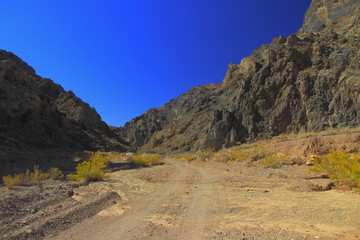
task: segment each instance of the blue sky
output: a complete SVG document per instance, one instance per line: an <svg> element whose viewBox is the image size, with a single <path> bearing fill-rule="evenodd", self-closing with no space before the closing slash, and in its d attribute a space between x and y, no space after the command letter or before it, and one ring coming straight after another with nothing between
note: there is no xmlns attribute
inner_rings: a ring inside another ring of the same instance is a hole
<svg viewBox="0 0 360 240"><path fill-rule="evenodd" d="M2 35L0 39L0 48L14 53L35 69L38 75L49 78L63 86L65 90L71 90L84 101L95 107L104 121L113 126L120 126L150 108L159 107L194 86L211 83L221 83L230 62L238 63L260 45L270 43L272 38L282 35L287 36L296 32L301 26L305 11L309 7L311 0L161 0L34 0L30 1L20 0L0 0L0 31Z"/></svg>

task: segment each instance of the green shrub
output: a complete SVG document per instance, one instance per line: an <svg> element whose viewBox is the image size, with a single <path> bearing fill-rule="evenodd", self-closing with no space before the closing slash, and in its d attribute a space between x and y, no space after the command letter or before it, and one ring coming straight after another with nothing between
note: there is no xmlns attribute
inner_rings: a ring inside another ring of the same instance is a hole
<svg viewBox="0 0 360 240"><path fill-rule="evenodd" d="M163 156L159 154L137 154L129 157L128 162L136 166L143 167L149 167L155 165L160 164L162 159L163 159Z"/></svg>
<svg viewBox="0 0 360 240"><path fill-rule="evenodd" d="M106 157L102 155L97 153L93 153L90 157L90 161L85 161L77 165L76 170L76 174L70 174L66 177L71 181L80 181L84 180L89 181L97 181L102 180L107 177L109 176L106 172L109 161Z"/></svg>
<svg viewBox="0 0 360 240"><path fill-rule="evenodd" d="M314 166L313 170L319 172L327 174L329 178L336 181L341 185L347 186L351 188L360 188L360 158L359 154L355 153L351 154L344 151L330 151L329 155L323 156L319 156L315 158L314 162Z"/></svg>

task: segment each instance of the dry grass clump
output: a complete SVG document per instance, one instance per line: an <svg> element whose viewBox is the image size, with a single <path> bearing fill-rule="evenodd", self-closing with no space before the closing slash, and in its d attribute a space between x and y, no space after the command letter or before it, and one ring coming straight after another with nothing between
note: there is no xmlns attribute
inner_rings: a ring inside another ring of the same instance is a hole
<svg viewBox="0 0 360 240"><path fill-rule="evenodd" d="M128 162L136 167L148 167L161 164L162 163L161 161L164 157L163 155L157 154L149 154L146 153L142 154L137 154L129 156L128 161Z"/></svg>
<svg viewBox="0 0 360 240"><path fill-rule="evenodd" d="M126 161L128 156L132 154L133 153L129 153L113 152L101 152L100 154L104 155L105 156L113 161L113 160L118 161Z"/></svg>
<svg viewBox="0 0 360 240"><path fill-rule="evenodd" d="M313 170L318 172L325 173L331 179L337 181L339 185L355 189L360 190L360 157L359 153L348 153L344 151L331 151L328 155L316 157L314 161L314 166Z"/></svg>
<svg viewBox="0 0 360 240"><path fill-rule="evenodd" d="M51 167L48 171L47 173L49 174L49 178L48 179L54 180L58 179L62 179L64 178L64 174L57 168Z"/></svg>
<svg viewBox="0 0 360 240"><path fill-rule="evenodd" d="M181 159L179 160L190 161L188 162L196 160L199 156L199 154L197 153L184 153L180 154L171 156L172 158Z"/></svg>
<svg viewBox="0 0 360 240"><path fill-rule="evenodd" d="M234 149L231 154L232 159L236 161L249 161L253 162L264 158L268 156L269 156L269 154L265 149L263 145L257 145L253 146L249 147L251 148L243 149Z"/></svg>
<svg viewBox="0 0 360 240"><path fill-rule="evenodd" d="M3 178L2 178L5 185L8 189L11 189L15 187L13 186L20 185L28 185L32 184L31 178L30 176L30 172L27 168L26 173L20 173L16 174L13 176L9 175L7 176L3 176Z"/></svg>
<svg viewBox="0 0 360 240"><path fill-rule="evenodd" d="M261 159L258 163L260 166L272 168L278 168L286 164L292 164L292 161L288 156L280 154L272 154Z"/></svg>
<svg viewBox="0 0 360 240"><path fill-rule="evenodd" d="M96 181L103 180L109 176L107 173L107 166L109 162L109 159L104 156L103 154L97 153L92 153L91 152L89 161L84 161L78 164L76 168L76 174L70 174L66 177L71 181L80 181L84 180L89 181Z"/></svg>
<svg viewBox="0 0 360 240"><path fill-rule="evenodd" d="M39 168L39 166L35 166L33 172L30 172L30 179L35 183L46 180L50 180L61 179L64 177L63 173L57 168L51 168L46 172L42 172Z"/></svg>
<svg viewBox="0 0 360 240"><path fill-rule="evenodd" d="M16 185L21 186L31 185L39 183L42 181L49 180L62 179L64 176L62 172L57 168L51 168L46 172L42 172L39 168L39 166L34 166L34 168L33 172L27 169L25 173L20 173L16 174L13 176L9 175L2 178L5 185L8 189L13 189Z"/></svg>
<svg viewBox="0 0 360 240"><path fill-rule="evenodd" d="M215 153L213 148L209 147L200 152L191 152L174 155L170 156L173 158L180 159L186 161L192 161L196 160L203 161L207 161L212 158Z"/></svg>
<svg viewBox="0 0 360 240"><path fill-rule="evenodd" d="M240 147L234 147L227 149L221 150L214 154L213 155L212 159L216 161L225 162L254 162L258 160L262 159L270 155L270 153L266 151L264 146L261 144L245 144Z"/></svg>

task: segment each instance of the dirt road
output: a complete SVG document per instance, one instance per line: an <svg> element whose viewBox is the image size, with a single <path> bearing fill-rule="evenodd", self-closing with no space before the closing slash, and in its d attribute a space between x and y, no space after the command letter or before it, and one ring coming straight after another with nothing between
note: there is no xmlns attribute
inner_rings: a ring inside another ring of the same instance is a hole
<svg viewBox="0 0 360 240"><path fill-rule="evenodd" d="M168 159L165 165L148 168L121 171L113 173L110 180L89 185L92 191L117 191L122 198L118 203L90 218L48 239L104 239L224 239L360 239L360 194L333 190L322 192L308 191L312 181L306 179L311 175L306 166L285 166L279 169L252 167L240 164L209 162L195 162L189 163L177 160ZM75 196L81 198L81 192Z"/></svg>

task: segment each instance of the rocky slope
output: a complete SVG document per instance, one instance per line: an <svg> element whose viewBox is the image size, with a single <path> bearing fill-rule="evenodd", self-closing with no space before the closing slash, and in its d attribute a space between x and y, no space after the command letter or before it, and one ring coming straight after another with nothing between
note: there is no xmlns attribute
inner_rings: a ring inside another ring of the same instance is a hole
<svg viewBox="0 0 360 240"><path fill-rule="evenodd" d="M359 125L360 105L360 72L359 68L360 56L360 2L356 0L313 0L304 20L303 27L295 34L285 37L274 38L272 43L259 47L249 57L242 59L240 64L230 64L222 84L201 86L195 88L157 109L151 109L128 123L120 131L122 136L128 140L135 149L142 151L168 152L195 151L207 148L218 149L231 146L241 142L252 141L283 133L324 130L330 128L355 127Z"/></svg>
<svg viewBox="0 0 360 240"><path fill-rule="evenodd" d="M127 143L121 140L118 135L103 122L95 109L91 107L73 94L71 91L67 92L59 85L48 79L42 78L35 73L35 71L14 54L0 50L0 168L4 169L18 148L19 151L24 151L29 148L41 150L47 149L78 150L94 150L99 149L124 151L129 149Z"/></svg>

